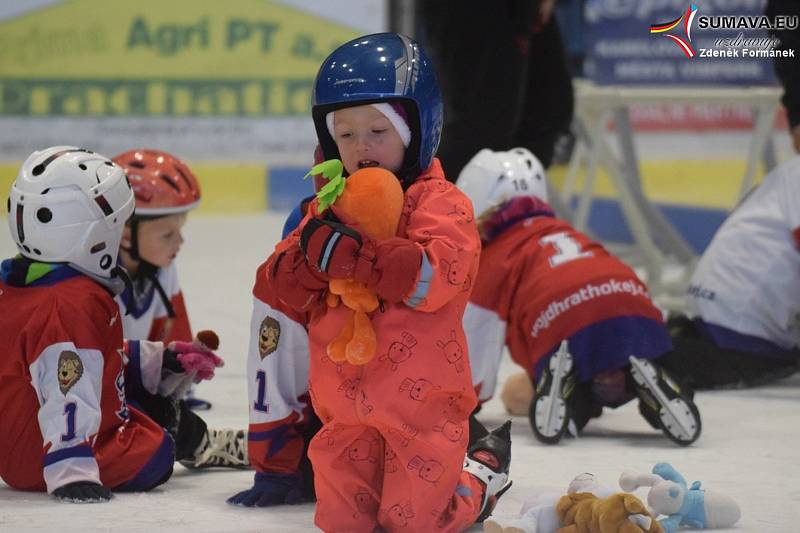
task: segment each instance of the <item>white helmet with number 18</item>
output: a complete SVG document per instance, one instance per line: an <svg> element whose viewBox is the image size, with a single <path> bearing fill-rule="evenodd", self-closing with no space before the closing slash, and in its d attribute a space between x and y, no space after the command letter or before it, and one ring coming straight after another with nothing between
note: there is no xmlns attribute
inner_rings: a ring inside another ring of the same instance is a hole
<svg viewBox="0 0 800 533"><path fill-rule="evenodd" d="M476 218L483 215L486 211L519 196L535 196L544 201L548 200L545 172L539 160L526 148L515 148L509 151L494 151L487 149L480 150L461 171L456 184L471 200Z"/></svg>
<svg viewBox="0 0 800 533"><path fill-rule="evenodd" d="M56 146L32 153L21 166L18 176L12 185L8 205L8 221L12 237L22 255L36 261L72 264L87 273L110 279L116 262L124 224L134 211L134 196L123 169L107 158L85 149L67 146Z"/></svg>

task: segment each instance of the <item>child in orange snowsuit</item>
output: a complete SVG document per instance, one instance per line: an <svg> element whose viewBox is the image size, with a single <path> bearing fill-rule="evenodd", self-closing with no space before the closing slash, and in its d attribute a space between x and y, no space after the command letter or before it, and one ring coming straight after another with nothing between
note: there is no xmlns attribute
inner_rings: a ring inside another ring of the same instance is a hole
<svg viewBox="0 0 800 533"><path fill-rule="evenodd" d="M480 244L468 199L446 179L435 155L442 121L441 97L429 62L415 42L396 33L364 36L341 46L327 58L320 69L314 89L313 112L317 134L325 157L342 159L346 175L375 165L393 172L403 185L405 202L395 237L373 241L334 205L323 212L315 199L300 226L278 245L266 264L266 273L279 298L294 309L309 313L310 396L323 425L308 447L314 468L317 499L316 524L325 531L373 531L377 526L387 531L462 531L487 513L507 486L508 458L479 452L467 456L468 417L476 405L465 338L461 322L476 270ZM376 357L362 365L331 361L326 348L341 331L351 310L325 305L329 279L353 279L364 284L380 298L380 307L370 315L377 339Z"/></svg>

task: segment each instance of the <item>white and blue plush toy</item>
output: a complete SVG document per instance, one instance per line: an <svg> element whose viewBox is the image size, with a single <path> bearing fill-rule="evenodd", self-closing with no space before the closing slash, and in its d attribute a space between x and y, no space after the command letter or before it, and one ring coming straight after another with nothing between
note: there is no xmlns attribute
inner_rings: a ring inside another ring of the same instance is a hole
<svg viewBox="0 0 800 533"><path fill-rule="evenodd" d="M674 533L681 526L699 529L721 528L730 527L739 520L741 513L738 505L728 496L701 488L701 482L695 481L689 488L682 475L668 463L657 463L652 470L652 474L641 474L630 471L623 472L619 481L620 487L627 492L632 492L640 487L652 487L646 498L654 516L667 515L658 519L666 533Z"/></svg>

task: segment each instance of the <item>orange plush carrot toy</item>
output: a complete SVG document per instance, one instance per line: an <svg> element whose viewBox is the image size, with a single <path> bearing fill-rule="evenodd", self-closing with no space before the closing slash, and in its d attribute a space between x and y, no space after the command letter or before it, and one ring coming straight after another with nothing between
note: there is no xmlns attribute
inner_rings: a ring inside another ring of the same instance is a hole
<svg viewBox="0 0 800 533"><path fill-rule="evenodd" d="M395 237L404 202L403 190L398 180L392 172L376 167L360 169L345 179L342 175L343 166L340 160L329 160L313 167L309 175L320 174L330 181L317 193L320 214L330 205L336 206L337 211L359 225L361 230L371 239L378 241ZM350 279L331 279L329 283L328 306L336 307L340 299L345 306L353 310L341 332L327 347L328 357L335 362L347 361L355 365L366 364L375 356L377 342L375 332L367 314L375 310L379 304L377 296L363 284Z"/></svg>

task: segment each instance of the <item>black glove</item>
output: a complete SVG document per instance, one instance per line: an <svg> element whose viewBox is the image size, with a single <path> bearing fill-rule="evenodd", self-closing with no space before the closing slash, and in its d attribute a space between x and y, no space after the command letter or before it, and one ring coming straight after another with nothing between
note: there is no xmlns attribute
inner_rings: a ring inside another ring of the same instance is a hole
<svg viewBox="0 0 800 533"><path fill-rule="evenodd" d="M165 347L163 351L162 362L162 369L168 370L176 374L180 374L185 373L185 370L178 360L178 352L177 352Z"/></svg>
<svg viewBox="0 0 800 533"><path fill-rule="evenodd" d="M161 381L158 387L158 396L171 397L177 400L183 397L192 384L192 377L187 375L185 370L178 359L179 353L165 346L162 357L162 364Z"/></svg>
<svg viewBox="0 0 800 533"><path fill-rule="evenodd" d="M162 427L175 439L177 438L181 415L180 400L177 398L150 394L146 392L143 392L137 396L136 401L137 406Z"/></svg>
<svg viewBox="0 0 800 533"><path fill-rule="evenodd" d="M56 498L61 501L76 503L103 503L109 501L112 496L111 491L99 484L92 481L76 481L60 487L54 490L52 494Z"/></svg>

